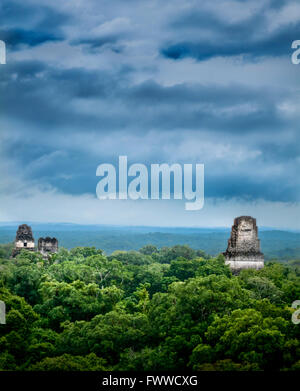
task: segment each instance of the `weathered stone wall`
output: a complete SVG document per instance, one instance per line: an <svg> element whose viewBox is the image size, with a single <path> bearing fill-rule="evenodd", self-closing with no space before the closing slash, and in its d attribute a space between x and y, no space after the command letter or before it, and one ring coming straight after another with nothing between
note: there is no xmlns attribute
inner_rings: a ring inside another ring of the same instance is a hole
<svg viewBox="0 0 300 391"><path fill-rule="evenodd" d="M12 256L14 257L23 249L34 251L35 249L35 245L34 238L33 236L31 227L26 224L21 224L18 228L16 235L14 250L13 249Z"/></svg>
<svg viewBox="0 0 300 391"><path fill-rule="evenodd" d="M45 237L47 238L39 238L38 243L38 250L43 256L47 256L58 251L58 240L55 238Z"/></svg>
<svg viewBox="0 0 300 391"><path fill-rule="evenodd" d="M19 226L16 234L15 244L15 248L17 248L30 247L30 248L34 247L34 240L31 227L26 224L23 224Z"/></svg>
<svg viewBox="0 0 300 391"><path fill-rule="evenodd" d="M26 248L34 248L35 246L35 245L34 241L22 241L20 240L15 242L15 248L19 249Z"/></svg>
<svg viewBox="0 0 300 391"><path fill-rule="evenodd" d="M226 264L228 264L232 270L238 271L247 268L252 268L259 269L264 267L264 257L260 250L260 241L258 238L258 231L256 223L256 219L249 216L242 216L234 219L234 224L232 227L230 239L228 241L228 246L224 255L226 259Z"/></svg>

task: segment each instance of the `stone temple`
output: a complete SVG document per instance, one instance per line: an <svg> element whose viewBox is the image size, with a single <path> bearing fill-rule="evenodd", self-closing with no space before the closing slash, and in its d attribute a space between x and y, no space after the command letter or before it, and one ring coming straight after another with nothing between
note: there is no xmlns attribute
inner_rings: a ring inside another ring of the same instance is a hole
<svg viewBox="0 0 300 391"><path fill-rule="evenodd" d="M58 249L58 240L55 238L45 237L47 238L39 238L38 243L38 250L44 257L48 257L49 255L53 253L57 253Z"/></svg>
<svg viewBox="0 0 300 391"><path fill-rule="evenodd" d="M230 239L228 241L227 251L222 254L225 256L225 263L228 264L233 271L238 271L249 268L260 269L264 267L264 256L260 249L260 241L258 238L258 230L255 218L247 216L236 217L232 227Z"/></svg>
<svg viewBox="0 0 300 391"><path fill-rule="evenodd" d="M30 249L34 249L35 245L31 227L25 224L19 226L16 235L15 244L15 248L18 250L25 248Z"/></svg>
<svg viewBox="0 0 300 391"><path fill-rule="evenodd" d="M36 251L35 243L31 227L26 224L21 224L18 228L16 235L15 244L12 254L12 258L18 255L21 250L26 249L24 250ZM47 238L39 238L38 243L38 251L42 254L44 258L47 258L50 254L58 252L58 240L55 238L45 237Z"/></svg>
<svg viewBox="0 0 300 391"><path fill-rule="evenodd" d="M25 224L21 224L18 228L16 235L15 244L13 252L13 256L17 255L22 249L26 249L29 250L34 251L35 247L35 244L33 236L31 227Z"/></svg>

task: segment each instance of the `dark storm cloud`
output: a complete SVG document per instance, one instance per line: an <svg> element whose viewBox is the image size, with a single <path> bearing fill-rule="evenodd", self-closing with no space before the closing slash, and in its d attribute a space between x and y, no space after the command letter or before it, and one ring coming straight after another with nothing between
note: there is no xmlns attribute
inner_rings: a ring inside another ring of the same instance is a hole
<svg viewBox="0 0 300 391"><path fill-rule="evenodd" d="M6 115L19 118L40 125L42 132L43 127L49 127L67 124L71 126L96 125L96 117L92 115L87 115L80 113L71 107L71 100L78 98L86 98L96 96L100 99L106 96L113 81L104 73L96 78L94 73L87 70L79 69L63 70L52 68L46 64L38 61L25 61L21 63L16 63L7 66L0 76L1 83L0 88L5 96L4 106Z"/></svg>
<svg viewBox="0 0 300 391"><path fill-rule="evenodd" d="M33 47L41 44L47 42L61 41L63 38L61 35L35 31L31 30L15 29L10 30L4 30L0 31L0 38L6 42L8 48L18 49L22 46L25 45Z"/></svg>
<svg viewBox="0 0 300 391"><path fill-rule="evenodd" d="M235 80L235 68L223 72L222 67L211 71L220 73L221 77L213 82L197 78L203 69L198 68L193 80L177 82L174 62L157 55L160 47L165 57L173 59L191 57L202 60L219 56L229 57L244 53L244 64L258 57L289 55L290 39L298 39L299 22L285 23L273 29L267 29L266 8L260 14L255 13L245 19L236 17L234 22L224 21L217 12L205 10L199 6L188 12L181 9L180 14L167 4L165 8L156 1L147 11L138 9L139 1L130 8L120 1L115 9L110 2L94 3L95 12L75 12L77 20L61 12L57 6L52 7L5 1L0 5L6 22L2 26L2 38L6 31L8 44L22 55L0 69L0 95L6 98L1 102L1 116L4 121L5 157L13 160L20 172L37 184L50 185L62 192L73 194L95 193L95 169L100 162L115 162L118 153L125 153L135 162L136 156L142 156L146 163L175 161L204 162L206 166L206 197L241 197L255 199L294 201L298 196L295 190L296 164L299 153L298 117L291 104L297 99L297 86L264 84L264 74L254 74L260 81L251 84L246 73L242 83ZM39 56L39 44L64 39L66 54L54 51L50 61ZM166 73L174 75L170 81L163 73L156 77L155 71L168 65ZM281 9L279 2L273 1L268 6L276 11ZM26 55L30 46L30 60L22 60ZM186 70L180 69L177 76L182 77ZM102 14L98 20L94 15ZM282 68L283 73L290 71ZM116 52L112 54L106 48Z"/></svg>
<svg viewBox="0 0 300 391"><path fill-rule="evenodd" d="M148 81L118 93L127 104L139 105L141 112L145 108L152 118L151 126L162 126L168 129L185 128L205 128L224 131L225 130L231 133L262 130L268 131L268 127L274 131L284 125L284 121L277 112L276 105L277 99L285 95L284 91L277 92L275 97L274 92L263 89L247 87L235 84L229 86L194 84L186 83L169 87L160 85L152 81ZM244 105L249 106L249 110L239 109ZM143 122L147 118L147 113L143 113ZM232 111L226 110L232 108Z"/></svg>
<svg viewBox="0 0 300 391"><path fill-rule="evenodd" d="M10 50L18 50L23 47L33 47L48 42L62 41L64 38L61 28L63 25L69 21L69 16L65 14L56 11L49 7L41 5L37 7L23 2L9 1L5 0L1 2L0 9L1 18L0 39L4 40Z"/></svg>
<svg viewBox="0 0 300 391"><path fill-rule="evenodd" d="M292 200L298 200L297 190L293 183L287 183L283 186L274 186L274 180L271 176L263 181L259 181L255 178L247 177L244 175L228 175L225 173L225 175L206 178L206 197L218 197L221 193L224 199L230 199L235 195L244 198L249 201L254 201L258 198L258 195L263 198L270 201L277 201L288 202ZM256 169L255 165L252 169Z"/></svg>
<svg viewBox="0 0 300 391"><path fill-rule="evenodd" d="M271 9L280 9L282 8L289 3L293 2L290 0L283 1L281 0L270 0L268 4L268 5L270 8Z"/></svg>
<svg viewBox="0 0 300 391"><path fill-rule="evenodd" d="M103 37L88 37L76 40L75 39L72 43L75 45L80 45L78 44L88 45L91 49L95 49L100 48L104 46L109 46L111 47L115 45L118 41L120 37L117 35L107 35Z"/></svg>
<svg viewBox="0 0 300 391"><path fill-rule="evenodd" d="M257 136L256 147L264 153L258 158L257 177L259 177L263 160L268 166L273 161L285 161L298 153L296 145L284 145L284 143L259 142L259 133L277 135L283 140L282 129L292 124L281 116L276 107L278 99L286 97L287 91L275 91L233 84L228 86L184 83L172 86L163 86L153 81L131 85L131 77L132 69L123 70L123 74L80 68L58 69L39 61L24 61L19 63L9 64L0 75L0 92L5 95L4 108L5 116L11 120L22 119L22 125L28 130L22 142L6 143L6 153L26 169L30 178L38 182L50 184L64 192L75 194L94 191L97 178L91 174L99 163L99 156L92 155L85 151L78 152L78 146L74 151L72 136L74 130L81 132L84 141L84 134L91 132L98 138L110 134L113 140L113 133L127 129L130 136L137 134L146 134L153 129L169 133L170 140L179 138L182 129L189 129L195 131L195 138L201 140L203 131L217 133L225 140L232 140L236 137L244 137L246 142L252 132ZM286 200L295 196L288 185L276 186L276 190L271 190L273 180L271 176L261 184L255 178L244 177L248 167L243 164L240 173L227 173L222 177L210 174L206 190L208 196L216 197L221 195L225 197L246 195L251 198L257 196L271 200ZM69 140L69 148L54 147L55 142L49 145L43 142L44 135L49 138L49 131L53 140L63 132ZM78 100L96 105L96 110L88 114L72 104ZM164 159L160 151L156 151L151 157L159 162ZM36 136L41 140L32 149L32 143ZM247 106L244 112L239 106ZM38 133L30 127L39 128Z"/></svg>
<svg viewBox="0 0 300 391"><path fill-rule="evenodd" d="M77 38L72 40L71 43L73 45L82 45L90 51L92 52L102 50L109 49L117 53L121 53L126 45L126 42L130 41L134 41L136 38L136 34L134 34L132 23L128 18L115 18L105 22L95 27L91 31L85 32Z"/></svg>
<svg viewBox="0 0 300 391"><path fill-rule="evenodd" d="M233 84L228 86L193 84L185 83L173 86L163 86L153 81L147 81L134 86L130 82L131 68L124 69L122 73L117 73L79 68L67 69L56 69L44 63L35 61L27 61L7 66L0 76L0 91L7 96L4 103L6 115L41 125L41 129L56 126L65 126L89 129L97 129L99 133L127 128L137 132L144 132L152 128L170 130L183 128L196 129L209 129L217 131L226 131L232 133L263 130L274 132L286 124L285 120L281 118L276 107L277 98L286 96L283 91L276 92L270 91ZM87 101L91 99L98 108L88 114L72 104L78 100ZM110 113L106 112L110 105Z"/></svg>
<svg viewBox="0 0 300 391"><path fill-rule="evenodd" d="M284 55L289 56L291 44L300 34L300 21L286 23L278 26L273 31L269 31L269 23L266 16L270 8L266 8L263 14L261 10L247 19L231 22L222 19L211 12L196 10L187 12L174 20L171 24L171 28L180 33L175 35L181 36L174 41L164 44L161 49L161 54L166 57L176 60L189 57L202 61L215 57L229 57L242 55L245 60L251 61L263 57L276 57Z"/></svg>

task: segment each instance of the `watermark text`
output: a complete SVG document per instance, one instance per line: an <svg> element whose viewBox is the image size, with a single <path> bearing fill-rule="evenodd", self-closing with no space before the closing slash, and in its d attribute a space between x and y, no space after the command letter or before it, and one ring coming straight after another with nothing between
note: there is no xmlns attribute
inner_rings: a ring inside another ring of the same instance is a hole
<svg viewBox="0 0 300 391"><path fill-rule="evenodd" d="M296 49L292 54L291 60L293 64L297 65L300 64L300 40L296 40L292 42L292 49Z"/></svg>
<svg viewBox="0 0 300 391"><path fill-rule="evenodd" d="M5 63L6 65L6 46L4 41L0 40L0 64L4 65Z"/></svg>
<svg viewBox="0 0 300 391"><path fill-rule="evenodd" d="M6 306L4 302L2 301L0 301L0 324L6 324Z"/></svg>
<svg viewBox="0 0 300 391"><path fill-rule="evenodd" d="M186 199L185 209L191 211L199 210L203 208L204 202L204 164L195 164L195 168L193 171L193 164L182 164L175 163L171 165L165 163L161 164L151 164L149 173L146 165L139 163L133 164L128 167L127 156L119 156L119 160L118 173L113 164L101 164L97 167L96 176L102 177L97 185L96 191L97 197L101 200L116 200L114 199L125 200L127 199L136 200L140 199L145 200L149 199L154 200L170 200L173 193L173 199L178 200Z"/></svg>
<svg viewBox="0 0 300 391"><path fill-rule="evenodd" d="M300 307L300 300L297 300L292 303L292 308L296 309L296 310L292 315L292 322L295 324L299 324L300 322L300 308L298 309L296 308Z"/></svg>

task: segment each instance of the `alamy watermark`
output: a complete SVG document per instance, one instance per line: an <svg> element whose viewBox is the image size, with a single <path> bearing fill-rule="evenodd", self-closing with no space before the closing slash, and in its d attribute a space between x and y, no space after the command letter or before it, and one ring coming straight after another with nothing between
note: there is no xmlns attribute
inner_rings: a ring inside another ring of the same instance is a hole
<svg viewBox="0 0 300 391"><path fill-rule="evenodd" d="M2 301L0 301L0 324L6 324L6 306L4 302Z"/></svg>
<svg viewBox="0 0 300 391"><path fill-rule="evenodd" d="M124 200L128 199L135 200L141 199L145 200L149 199L154 200L165 199L171 199L171 189L173 194L173 199L178 200L185 199L185 209L191 211L199 210L203 208L204 202L204 164L195 164L195 171L193 176L193 164L182 164L175 163L171 165L167 164L151 164L150 174L146 165L139 163L133 164L128 168L127 156L119 156L118 176L114 165L110 164L101 164L97 167L96 176L102 177L97 185L96 191L97 197L101 200L117 200L115 199ZM131 181L128 177L132 177Z"/></svg>
<svg viewBox="0 0 300 391"><path fill-rule="evenodd" d="M300 300L297 300L293 302L291 307L297 310L292 314L292 322L295 324L299 324L300 322L300 308L298 309L296 308L300 307Z"/></svg>
<svg viewBox="0 0 300 391"><path fill-rule="evenodd" d="M296 49L292 54L291 59L292 63L296 65L300 64L300 40L295 40L294 42L293 40L291 47L293 48L291 49Z"/></svg>
<svg viewBox="0 0 300 391"><path fill-rule="evenodd" d="M0 64L6 64L6 46L4 41L0 40Z"/></svg>

